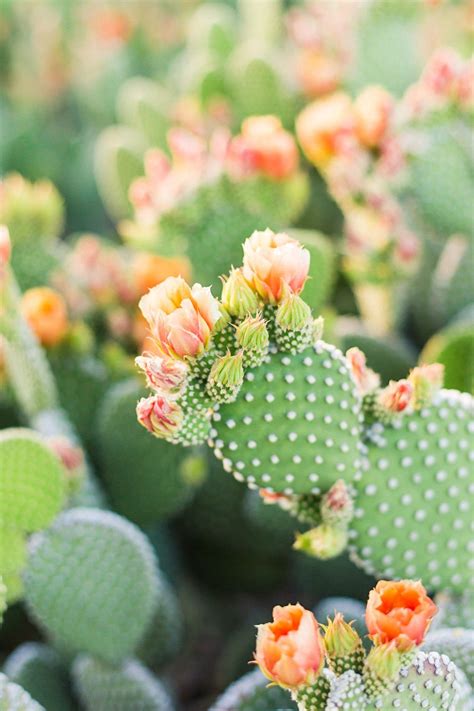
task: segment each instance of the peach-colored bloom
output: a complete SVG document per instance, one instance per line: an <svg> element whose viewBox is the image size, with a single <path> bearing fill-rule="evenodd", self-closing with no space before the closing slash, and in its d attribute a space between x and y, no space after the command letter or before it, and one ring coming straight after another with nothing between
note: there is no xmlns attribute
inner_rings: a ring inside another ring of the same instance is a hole
<svg viewBox="0 0 474 711"><path fill-rule="evenodd" d="M283 607L277 606L273 608L273 622L258 626L257 641L255 659L263 674L272 681L284 687L292 689L313 684L322 669L324 662L324 646L314 614L297 604Z"/></svg>
<svg viewBox="0 0 474 711"><path fill-rule="evenodd" d="M141 398L137 405L136 410L138 422L151 433L160 438L171 440L178 431L180 427L183 417L183 411L179 404L174 400L168 398L161 394L156 394L146 398Z"/></svg>
<svg viewBox="0 0 474 711"><path fill-rule="evenodd" d="M348 361L353 375L359 390L362 395L365 395L379 387L380 383L380 375L366 366L366 356L358 347L351 347L346 353L346 357Z"/></svg>
<svg viewBox="0 0 474 711"><path fill-rule="evenodd" d="M308 273L310 261L310 254L301 244L284 233L274 233L269 229L262 231L256 231L248 238L244 244L243 274L248 282L265 301L274 304L279 302L283 297L289 288L296 295L303 289Z"/></svg>
<svg viewBox="0 0 474 711"><path fill-rule="evenodd" d="M147 385L150 389L157 391L166 392L168 396L171 393L179 394L185 383L187 372L187 365L181 361L168 358L162 358L149 354L144 355L135 358L135 364L145 373Z"/></svg>
<svg viewBox="0 0 474 711"><path fill-rule="evenodd" d="M400 580L402 581L379 581L374 589L370 592L366 610L366 621L369 634L376 645L383 645L393 641L400 651L405 651L422 643L432 620L437 611L437 607L429 597L420 581Z"/></svg>
<svg viewBox="0 0 474 711"><path fill-rule="evenodd" d="M357 135L362 143L369 147L373 147L379 145L387 133L394 104L392 97L386 90L379 86L375 85L366 87L357 98L354 105Z"/></svg>
<svg viewBox="0 0 474 711"><path fill-rule="evenodd" d="M4 225L0 225L0 276L3 269L9 261L11 253L11 244L9 232L8 227Z"/></svg>
<svg viewBox="0 0 474 711"><path fill-rule="evenodd" d="M337 92L329 96L309 104L299 115L296 122L296 130L299 141L308 159L318 167L325 167L328 161L338 153L344 144L345 139L353 134L354 126L354 118L352 101L348 95L342 92Z"/></svg>
<svg viewBox="0 0 474 711"><path fill-rule="evenodd" d="M40 342L46 346L53 346L60 342L67 332L68 326L68 319L66 305L61 295L48 287L37 287L28 290L22 295L21 308L23 315Z"/></svg>
<svg viewBox="0 0 474 711"><path fill-rule="evenodd" d="M410 407L414 390L412 385L406 378L398 381L391 381L380 393L378 399L379 404L386 410L395 413L399 413L404 411Z"/></svg>
<svg viewBox="0 0 474 711"><path fill-rule="evenodd" d="M132 279L138 295L143 295L154 286L160 283L170 276L180 276L187 280L190 275L190 265L187 259L183 257L166 257L145 252L139 252L134 256L131 267L132 275Z"/></svg>
<svg viewBox="0 0 474 711"><path fill-rule="evenodd" d="M342 63L334 56L327 52L313 49L307 49L302 52L297 65L297 72L299 80L304 92L312 98L316 98L335 90L341 81L343 68Z"/></svg>
<svg viewBox="0 0 474 711"><path fill-rule="evenodd" d="M139 302L139 307L148 323L153 337L158 348L163 354L169 357L181 359L197 357L206 349L210 342L214 327L221 316L219 303L212 295L209 287L203 287L197 283L191 288L182 277L168 277L165 281L151 289Z"/></svg>
<svg viewBox="0 0 474 711"><path fill-rule="evenodd" d="M295 141L292 135L283 128L279 119L271 115L266 116L252 116L243 121L241 133L233 139L230 146L229 163L229 171L236 173L236 177L245 176L249 174L258 173L274 180L281 180L286 178L296 171L298 164L298 153Z"/></svg>

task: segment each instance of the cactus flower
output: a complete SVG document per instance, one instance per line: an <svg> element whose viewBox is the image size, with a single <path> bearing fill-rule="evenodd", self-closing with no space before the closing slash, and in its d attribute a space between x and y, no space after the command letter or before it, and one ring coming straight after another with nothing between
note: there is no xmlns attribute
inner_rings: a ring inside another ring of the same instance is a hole
<svg viewBox="0 0 474 711"><path fill-rule="evenodd" d="M189 278L191 270L190 265L187 259L182 257L169 258L158 255L145 252L138 252L134 257L131 265L132 275L132 280L137 293L140 296L147 293L149 289L160 283L170 276L175 277L182 277L186 280Z"/></svg>
<svg viewBox="0 0 474 711"><path fill-rule="evenodd" d="M419 366L414 368L409 374L408 381L411 385L413 390L412 397L412 404L416 409L430 403L433 397L443 386L444 374L444 365L437 363L432 364Z"/></svg>
<svg viewBox="0 0 474 711"><path fill-rule="evenodd" d="M65 335L69 326L67 311L65 301L59 293L48 287L37 287L28 290L23 294L21 302L21 308L23 315L40 342L45 346L53 346L59 343Z"/></svg>
<svg viewBox="0 0 474 711"><path fill-rule="evenodd" d="M150 389L160 392L165 392L168 397L172 394L178 395L182 390L185 384L188 369L184 362L168 358L161 358L158 356L148 355L143 355L135 358L135 364L145 373L147 385Z"/></svg>
<svg viewBox="0 0 474 711"><path fill-rule="evenodd" d="M237 177L255 173L263 175L274 180L282 180L290 176L296 171L298 164L298 153L295 141L292 135L283 128L281 122L276 116L269 115L267 116L251 116L243 121L241 133L233 139L230 146L229 169Z"/></svg>
<svg viewBox="0 0 474 711"><path fill-rule="evenodd" d="M317 100L306 107L299 115L296 122L296 130L299 141L305 154L311 162L320 167L324 167L340 151L345 138L352 135L354 127L354 121L352 101L348 95L342 92L337 92L327 97Z"/></svg>
<svg viewBox="0 0 474 711"><path fill-rule="evenodd" d="M394 103L390 94L383 87L374 85L366 87L359 95L356 100L354 106L356 125L356 130L358 137L363 144L370 148L379 145L386 135L388 129Z"/></svg>
<svg viewBox="0 0 474 711"><path fill-rule="evenodd" d="M303 248L301 244L284 233L274 233L270 228L263 231L256 231L248 238L244 244L243 274L248 282L265 301L274 304L279 303L289 289L297 295L303 288L308 275L310 256L308 250Z"/></svg>
<svg viewBox="0 0 474 711"><path fill-rule="evenodd" d="M428 596L425 589L420 581L400 580L402 581L379 581L374 589L370 592L366 610L366 622L370 637L376 645L383 645L393 642L399 651L408 651L415 645L420 645L423 641L433 618L437 611L436 605Z"/></svg>
<svg viewBox="0 0 474 711"><path fill-rule="evenodd" d="M247 282L243 274L242 269L232 269L228 277L224 279L222 291L222 304L230 315L238 318L242 318L257 311L259 304L258 296Z"/></svg>
<svg viewBox="0 0 474 711"><path fill-rule="evenodd" d="M10 259L11 251L11 244L9 232L7 225L0 225L0 276L2 275L2 271L8 263Z"/></svg>
<svg viewBox="0 0 474 711"><path fill-rule="evenodd" d="M290 689L294 689L313 684L320 673L324 663L324 647L316 619L313 613L296 604L283 607L277 605L273 610L273 622L258 626L255 660L264 675L273 682Z"/></svg>
<svg viewBox="0 0 474 711"><path fill-rule="evenodd" d="M376 389L380 384L380 376L366 365L366 356L358 347L352 347L345 354L361 395L365 395Z"/></svg>
<svg viewBox="0 0 474 711"><path fill-rule="evenodd" d="M165 439L172 439L177 433L181 425L183 417L183 412L181 407L176 401L167 398L161 394L156 394L146 398L141 398L137 405L136 411L138 420L140 424L157 437Z"/></svg>
<svg viewBox="0 0 474 711"><path fill-rule="evenodd" d="M378 403L384 410L395 413L399 413L404 411L410 407L414 390L412 385L406 378L398 381L390 381L389 385L382 390L378 397Z"/></svg>
<svg viewBox="0 0 474 711"><path fill-rule="evenodd" d="M182 277L168 277L165 281L151 289L139 302L140 310L148 323L155 343L159 351L166 356L177 359L195 358L208 348L215 326L221 317L219 302L212 295L210 289L197 284L191 288Z"/></svg>

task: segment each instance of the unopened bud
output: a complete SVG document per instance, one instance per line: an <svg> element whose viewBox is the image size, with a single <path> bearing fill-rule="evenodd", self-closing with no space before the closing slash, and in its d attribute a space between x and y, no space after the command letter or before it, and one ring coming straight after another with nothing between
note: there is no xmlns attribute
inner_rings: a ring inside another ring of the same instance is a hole
<svg viewBox="0 0 474 711"><path fill-rule="evenodd" d="M317 527L297 535L293 548L304 552L311 556L324 560L338 556L343 552L347 544L347 533L344 529L331 526L327 524L322 524Z"/></svg>
<svg viewBox="0 0 474 711"><path fill-rule="evenodd" d="M64 466L66 473L68 489L70 494L74 493L79 487L84 475L84 455L81 448L70 441L67 437L61 436L48 437L47 443L49 447L56 455Z"/></svg>
<svg viewBox="0 0 474 711"><path fill-rule="evenodd" d="M433 398L443 385L444 377L444 365L437 363L428 365L424 365L414 368L410 373L408 379L413 388L412 405L416 410L431 403Z"/></svg>
<svg viewBox="0 0 474 711"><path fill-rule="evenodd" d="M379 387L380 383L380 375L366 366L366 356L358 347L352 347L345 353L353 376L355 380L361 395L366 395Z"/></svg>
<svg viewBox="0 0 474 711"><path fill-rule="evenodd" d="M260 315L254 316L249 315L245 319L236 329L236 340L239 346L243 351L243 365L246 367L256 367L261 364L268 352L269 342L269 336L264 319Z"/></svg>
<svg viewBox="0 0 474 711"><path fill-rule="evenodd" d="M138 402L136 410L138 422L157 437L172 441L176 438L183 419L183 412L181 407L176 401L167 398L160 394L156 394L147 398L143 398Z"/></svg>
<svg viewBox="0 0 474 711"><path fill-rule="evenodd" d="M295 354L302 351L314 342L314 328L311 308L299 295L287 291L276 312L275 319L276 328L275 333L276 340L280 348L285 351Z"/></svg>
<svg viewBox="0 0 474 711"><path fill-rule="evenodd" d="M398 650L395 644L393 642L386 644L372 647L365 661L364 670L363 674L367 691L370 697L375 698L387 692L391 689L398 678L401 667L404 660L402 655Z"/></svg>
<svg viewBox="0 0 474 711"><path fill-rule="evenodd" d="M322 625L325 632L324 639L325 647L328 655L331 668L338 676L348 670L351 669L359 673L362 669L365 657L361 639L356 631L352 626L353 622L347 623L341 613L336 613L334 620L328 620L328 625Z"/></svg>
<svg viewBox="0 0 474 711"><path fill-rule="evenodd" d="M318 317L313 320L313 337L314 341L318 341L318 340L322 339L324 331L324 318L321 316Z"/></svg>
<svg viewBox="0 0 474 711"><path fill-rule="evenodd" d="M157 391L165 392L169 395L178 395L182 390L185 384L188 370L187 366L184 362L169 358L162 358L158 356L148 355L142 355L135 358L135 364L145 373L147 386L151 389Z"/></svg>
<svg viewBox="0 0 474 711"><path fill-rule="evenodd" d="M236 398L242 384L244 375L243 362L243 353L241 351L234 355L228 353L215 361L210 371L207 383L207 392L217 403L226 403L233 402Z"/></svg>
<svg viewBox="0 0 474 711"><path fill-rule="evenodd" d="M346 526L352 520L354 509L353 500L345 482L341 479L336 482L322 498L321 507L321 514L324 523L334 526Z"/></svg>
<svg viewBox="0 0 474 711"><path fill-rule="evenodd" d="M241 269L232 269L229 275L224 282L222 292L222 303L230 315L240 319L244 318L249 314L254 314L257 310L259 306L259 301L258 296L248 283L244 277Z"/></svg>

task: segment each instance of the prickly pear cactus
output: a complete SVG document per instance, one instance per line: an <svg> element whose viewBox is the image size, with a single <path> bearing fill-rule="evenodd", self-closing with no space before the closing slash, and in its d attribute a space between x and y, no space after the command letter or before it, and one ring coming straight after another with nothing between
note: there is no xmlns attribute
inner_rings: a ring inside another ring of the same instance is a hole
<svg viewBox="0 0 474 711"><path fill-rule="evenodd" d="M208 711L267 711L296 709L297 707L295 703L291 701L286 691L277 686L269 686L268 682L258 669L246 675L231 685Z"/></svg>
<svg viewBox="0 0 474 711"><path fill-rule="evenodd" d="M29 642L21 645L5 660L4 671L10 680L20 685L31 694L33 698L44 706L49 711L73 711L74 705L68 687L68 681L67 672L59 656L55 651L44 644L33 642Z"/></svg>
<svg viewBox="0 0 474 711"><path fill-rule="evenodd" d="M148 630L137 649L137 657L144 663L156 670L161 668L176 656L182 644L184 631L183 620L177 596L175 591L165 578L159 580L159 586L157 598L157 608Z"/></svg>
<svg viewBox="0 0 474 711"><path fill-rule="evenodd" d="M172 711L174 706L162 683L144 666L134 659L128 659L120 666L110 666L92 657L85 655L80 655L75 661L72 668L72 675L78 695L86 711L128 711L132 709L145 709L149 711Z"/></svg>
<svg viewBox="0 0 474 711"><path fill-rule="evenodd" d="M39 704L20 686L13 682L9 681L4 674L0 673L0 711L46 711L46 709Z"/></svg>
<svg viewBox="0 0 474 711"><path fill-rule="evenodd" d="M150 623L157 606L158 573L152 548L142 533L132 524L115 514L98 510L76 508L66 512L57 518L53 526L32 539L28 565L25 576L25 595L27 605L33 617L49 637L71 651L92 653L105 660L114 663L131 654L139 643Z"/></svg>
<svg viewBox="0 0 474 711"><path fill-rule="evenodd" d="M469 445L473 429L473 398L467 393L441 390L430 403L385 425L378 421L367 429L367 451L368 467L356 484L358 491L355 516L351 524L351 548L354 557L368 572L387 577L418 577L433 588L461 592L474 586L470 565L472 538L472 514L470 510L473 488L472 475L472 452Z"/></svg>
<svg viewBox="0 0 474 711"><path fill-rule="evenodd" d="M470 684L474 687L474 631L470 629L458 628L451 628L447 627L434 630L429 634L423 646L424 651L429 652L436 650L448 656L456 665L460 669L464 672Z"/></svg>

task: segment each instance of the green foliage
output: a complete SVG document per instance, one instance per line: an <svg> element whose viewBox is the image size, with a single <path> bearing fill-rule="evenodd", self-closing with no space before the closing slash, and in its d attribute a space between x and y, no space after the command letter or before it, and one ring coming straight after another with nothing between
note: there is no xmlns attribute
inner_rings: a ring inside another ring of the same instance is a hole
<svg viewBox="0 0 474 711"><path fill-rule="evenodd" d="M420 363L442 363L445 368L445 385L449 388L454 388L474 394L474 323L460 323L449 326L430 338L426 344L420 356Z"/></svg>
<svg viewBox="0 0 474 711"><path fill-rule="evenodd" d="M158 589L158 573L152 548L142 533L132 524L115 514L94 509L76 508L63 513L50 528L37 536L32 545L25 577L25 594L28 607L33 617L48 636L70 651L88 652L115 664L132 653L145 633L156 610Z"/></svg>

